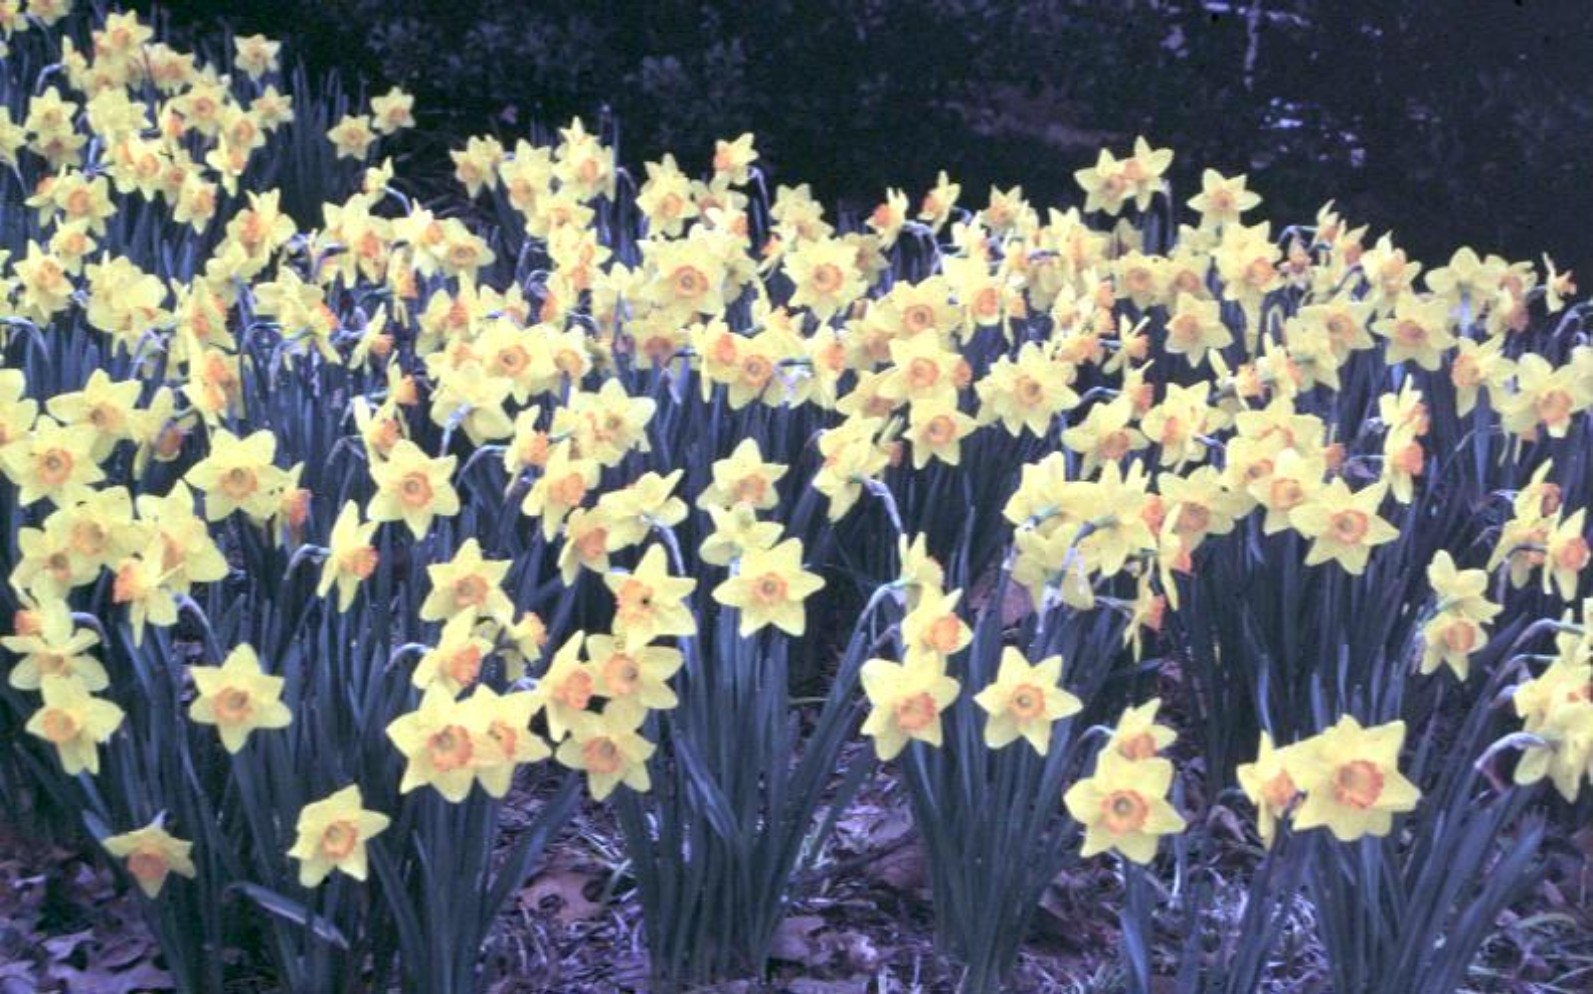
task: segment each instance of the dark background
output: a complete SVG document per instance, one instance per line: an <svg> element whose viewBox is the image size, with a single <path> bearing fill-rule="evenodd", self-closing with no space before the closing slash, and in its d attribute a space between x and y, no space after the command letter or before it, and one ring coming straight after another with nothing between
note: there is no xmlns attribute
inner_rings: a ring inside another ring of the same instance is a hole
<svg viewBox="0 0 1593 994"><path fill-rule="evenodd" d="M202 37L222 23L286 39L288 54L381 90L395 82L417 94L418 132L404 139L409 173L447 173L446 148L487 130L509 139L580 113L591 127L606 106L619 124L621 157L632 167L671 150L689 171L705 167L715 139L753 130L773 182L809 182L825 203L866 212L890 185L905 187L914 203L942 167L963 184L963 203L982 207L989 185L1020 185L1039 205L1079 203L1071 171L1090 164L1101 145L1126 152L1137 133L1179 152L1171 176L1180 202L1197 191L1201 166L1249 174L1275 224L1310 221L1321 204L1334 198L1352 222L1370 224L1367 243L1386 230L1431 267L1461 244L1535 262L1543 250L1593 283L1593 3L1588 0L1176 0L1012 0L630 0L549 0L539 3L460 0L194 0L163 4L177 26Z"/></svg>

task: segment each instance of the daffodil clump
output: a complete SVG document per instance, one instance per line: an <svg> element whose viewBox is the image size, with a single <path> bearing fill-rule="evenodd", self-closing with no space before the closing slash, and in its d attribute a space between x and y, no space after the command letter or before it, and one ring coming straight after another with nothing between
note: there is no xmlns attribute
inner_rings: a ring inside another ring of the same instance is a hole
<svg viewBox="0 0 1593 994"><path fill-rule="evenodd" d="M1316 859L1311 891L1328 907L1336 849L1274 843L1297 834L1363 848L1344 874L1410 859L1408 880L1451 855L1422 841L1441 822L1483 853L1549 782L1570 803L1593 774L1588 597L1593 357L1571 273L1462 248L1434 267L1324 206L1311 223L1274 227L1247 178L1205 169L1197 196L1172 196L1172 153L1141 140L1077 173L1085 202L1062 209L994 188L981 206L943 172L915 208L898 189L857 224L832 221L804 184L767 190L752 135L718 143L701 174L666 156L636 174L577 119L549 145L476 137L451 154L459 189L491 222L416 199L383 151L414 119L413 98L396 89L364 102L289 87L276 41L244 36L218 64L170 47L131 12L93 18L66 0L0 5L6 88L0 95L0 184L23 205L0 241L0 556L10 625L1 721L153 904L174 970L192 990L221 985L217 944L238 933L237 893L265 914L275 966L294 989L480 990L489 980L476 954L499 908L572 808L576 781L620 811L661 986L761 969L819 813L862 783L845 744L861 736L905 781L930 852L943 949L969 965L968 990L999 986L1047 881L1070 862L1112 852L1138 875L1181 833L1208 839L1208 811L1236 781L1271 859ZM515 787L539 819L507 860L494 858L494 834ZM791 687L821 686L819 720L798 723ZM1418 971L1441 941L1411 932L1405 964ZM185 934L174 901L207 930ZM1553 656L1520 652L1552 634Z"/></svg>

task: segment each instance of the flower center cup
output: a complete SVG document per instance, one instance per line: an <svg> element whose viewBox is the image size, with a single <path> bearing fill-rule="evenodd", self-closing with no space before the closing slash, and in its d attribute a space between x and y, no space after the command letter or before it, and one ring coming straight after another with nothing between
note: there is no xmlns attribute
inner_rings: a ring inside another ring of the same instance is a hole
<svg viewBox="0 0 1593 994"><path fill-rule="evenodd" d="M340 819L327 826L322 835L320 847L323 854L335 861L346 859L355 849L359 840L358 830L351 821Z"/></svg>
<svg viewBox="0 0 1593 994"><path fill-rule="evenodd" d="M933 699L926 691L901 698L894 707L898 725L905 731L912 733L921 731L929 727L938 718L938 708Z"/></svg>
<svg viewBox="0 0 1593 994"><path fill-rule="evenodd" d="M1335 798L1342 804L1361 810L1369 809L1377 802L1383 790L1384 776L1376 764L1366 760L1355 760L1338 766L1333 775L1332 788Z"/></svg>
<svg viewBox="0 0 1593 994"><path fill-rule="evenodd" d="M1019 721L1029 721L1043 716L1045 695L1041 689L1031 684L1023 684L1016 688L1009 699L1009 710Z"/></svg>
<svg viewBox="0 0 1593 994"><path fill-rule="evenodd" d="M1366 535L1369 529L1369 519L1365 513L1357 510L1345 510L1333 514L1329 523L1329 530L1332 538L1340 543L1348 545L1358 544Z"/></svg>
<svg viewBox="0 0 1593 994"><path fill-rule="evenodd" d="M445 772L465 767L470 761L473 754L473 745L469 731L458 725L448 725L428 738L426 747L429 759L436 770Z"/></svg>
<svg viewBox="0 0 1593 994"><path fill-rule="evenodd" d="M1113 835L1122 835L1141 830L1147 821L1149 813L1149 805L1145 798L1136 791L1126 790L1119 790L1111 793L1101 802L1102 823Z"/></svg>

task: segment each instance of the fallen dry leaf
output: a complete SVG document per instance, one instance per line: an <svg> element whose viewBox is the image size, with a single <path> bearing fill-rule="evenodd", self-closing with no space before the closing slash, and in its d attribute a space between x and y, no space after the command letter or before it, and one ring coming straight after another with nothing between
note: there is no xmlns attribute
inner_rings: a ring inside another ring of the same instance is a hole
<svg viewBox="0 0 1593 994"><path fill-rule="evenodd" d="M790 916L781 922L776 931L771 948L771 956L775 959L815 967L829 960L829 952L818 935L825 925L825 920L817 915Z"/></svg>

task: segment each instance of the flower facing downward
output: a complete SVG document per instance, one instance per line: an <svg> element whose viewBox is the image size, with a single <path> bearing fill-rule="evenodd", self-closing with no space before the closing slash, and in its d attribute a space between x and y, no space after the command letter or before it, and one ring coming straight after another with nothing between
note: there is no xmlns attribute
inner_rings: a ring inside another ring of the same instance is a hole
<svg viewBox="0 0 1593 994"><path fill-rule="evenodd" d="M198 723L216 725L224 747L230 753L236 753L242 748L251 732L257 729L275 729L286 727L292 720L291 711L279 700L284 684L284 678L263 673L254 649L246 644L235 647L220 666L194 666L190 671L199 694L190 707L190 717Z"/></svg>
<svg viewBox="0 0 1593 994"><path fill-rule="evenodd" d="M1352 841L1365 835L1386 836L1392 827L1392 814L1414 810L1421 792L1398 771L1397 758L1406 731L1403 720L1364 729L1353 717L1345 715L1336 725L1298 745L1298 761L1292 764L1297 772L1296 779L1306 796L1294 819L1298 830L1326 826L1339 841Z"/></svg>
<svg viewBox="0 0 1593 994"><path fill-rule="evenodd" d="M297 823L297 840L287 855L301 861L299 877L302 886L312 888L318 885L334 870L339 870L360 881L367 878L367 842L390 826L389 816L364 809L361 792L357 785L351 785L319 801L307 805L301 810Z"/></svg>
<svg viewBox="0 0 1593 994"><path fill-rule="evenodd" d="M1187 823L1165 798L1175 773L1170 761L1159 758L1129 760L1110 750L1103 750L1093 776L1075 784L1065 793L1064 802L1071 816L1084 826L1085 832L1081 856L1088 857L1109 850L1115 850L1128 859L1141 864L1149 863L1154 857L1160 835L1181 832Z"/></svg>
<svg viewBox="0 0 1593 994"><path fill-rule="evenodd" d="M146 827L106 838L101 843L111 855L124 860L128 872L147 897L155 898L163 888L168 875L173 872L192 879L197 873L189 855L194 843L176 838L168 833L158 819Z"/></svg>
<svg viewBox="0 0 1593 994"><path fill-rule="evenodd" d="M1031 666L1016 647L1008 646L1004 648L996 681L977 694L974 701L990 715L983 735L989 748L1002 748L1022 735L1041 757L1048 753L1052 725L1058 720L1071 716L1082 710L1082 704L1075 696L1060 688L1062 656L1050 656Z"/></svg>

